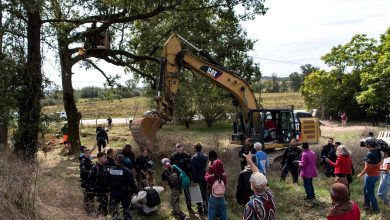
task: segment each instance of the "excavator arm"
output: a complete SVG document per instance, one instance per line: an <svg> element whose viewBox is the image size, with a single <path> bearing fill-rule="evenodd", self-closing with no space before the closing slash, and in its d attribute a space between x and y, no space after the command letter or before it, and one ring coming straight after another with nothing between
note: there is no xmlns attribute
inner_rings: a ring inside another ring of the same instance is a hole
<svg viewBox="0 0 390 220"><path fill-rule="evenodd" d="M247 123L252 123L253 133L260 133L260 114L256 113L250 116L250 111L259 108L253 91L246 81L234 72L228 70L217 62L208 57L200 58L189 52L182 50L181 42L189 43L176 33L172 34L164 45L164 55L161 60L161 66L158 93L156 99L158 109L151 114L142 118L138 118L133 121L131 127L132 135L140 148L148 148L153 150L153 145L157 130L166 122L172 120L174 114L175 104L175 98L177 94L179 86L182 68L188 69L208 79L213 83L230 93L236 100L242 111L243 120ZM193 46L197 51L197 48Z"/></svg>

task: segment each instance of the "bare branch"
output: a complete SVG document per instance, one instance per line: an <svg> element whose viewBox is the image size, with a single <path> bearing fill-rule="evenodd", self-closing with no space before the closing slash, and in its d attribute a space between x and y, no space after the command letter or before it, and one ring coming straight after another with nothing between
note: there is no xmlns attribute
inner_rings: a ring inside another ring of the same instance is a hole
<svg viewBox="0 0 390 220"><path fill-rule="evenodd" d="M88 63L97 70L104 76L107 81L109 86L112 87L113 85L113 83L104 71L99 68L94 62L88 59L86 59L82 60Z"/></svg>

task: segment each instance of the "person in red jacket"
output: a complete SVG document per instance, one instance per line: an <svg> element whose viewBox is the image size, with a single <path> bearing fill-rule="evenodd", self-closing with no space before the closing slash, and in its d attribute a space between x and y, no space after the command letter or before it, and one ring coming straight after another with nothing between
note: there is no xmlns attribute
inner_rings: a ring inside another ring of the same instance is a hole
<svg viewBox="0 0 390 220"><path fill-rule="evenodd" d="M328 214L327 219L328 220L360 220L360 210L358 205L350 199L349 192L348 188L343 184L339 183L334 183L331 188L330 197L331 195L332 202L332 206Z"/></svg>
<svg viewBox="0 0 390 220"><path fill-rule="evenodd" d="M334 173L336 177L335 182L339 182L345 184L348 188L350 183L347 178L348 175L352 175L352 161L350 157L350 152L346 146L345 145L341 145L337 147L336 154L338 156L336 162L332 162L331 160L327 158L325 159L327 163L331 166L335 168Z"/></svg>

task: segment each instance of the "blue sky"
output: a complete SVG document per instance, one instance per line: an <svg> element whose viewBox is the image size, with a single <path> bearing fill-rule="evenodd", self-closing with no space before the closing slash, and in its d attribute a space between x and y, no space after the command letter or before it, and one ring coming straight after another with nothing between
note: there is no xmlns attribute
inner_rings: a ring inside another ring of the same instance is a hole
<svg viewBox="0 0 390 220"><path fill-rule="evenodd" d="M254 49L250 54L260 64L263 75L268 76L275 72L279 76L286 76L295 71L299 71L300 65L308 63L326 69L326 65L321 61L320 57L330 51L332 47L348 42L355 34L364 33L371 37L379 39L380 34L384 33L390 25L390 0L266 0L266 6L269 10L265 16L259 16L253 21L245 22L241 23L246 30L249 38L258 40ZM92 85L97 86L103 86L105 79L102 75L95 70L87 70L81 69L76 66L72 69L75 73L73 77L73 83L75 88L79 88ZM125 76L121 67L102 63L99 66L104 70L109 73L122 75L122 82L132 78L131 74ZM49 78L56 83L61 85L61 80L58 71L53 71L54 61L51 61L43 67ZM279 60L284 62L269 61L271 60Z"/></svg>

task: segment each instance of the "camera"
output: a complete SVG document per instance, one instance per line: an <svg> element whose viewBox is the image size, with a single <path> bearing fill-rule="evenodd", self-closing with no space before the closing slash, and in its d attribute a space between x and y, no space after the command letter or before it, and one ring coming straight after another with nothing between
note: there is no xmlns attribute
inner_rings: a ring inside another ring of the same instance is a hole
<svg viewBox="0 0 390 220"><path fill-rule="evenodd" d="M362 147L366 147L368 145L373 146L379 150L383 152L389 152L390 149L388 143L381 139L377 139L373 138L370 137L370 138L365 139L360 142L360 146Z"/></svg>

